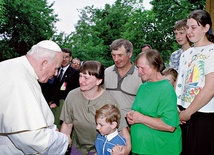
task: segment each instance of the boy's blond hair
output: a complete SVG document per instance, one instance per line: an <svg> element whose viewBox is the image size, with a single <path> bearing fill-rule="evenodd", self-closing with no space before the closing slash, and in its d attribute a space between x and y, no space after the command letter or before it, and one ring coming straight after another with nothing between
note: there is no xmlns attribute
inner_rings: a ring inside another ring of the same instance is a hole
<svg viewBox="0 0 214 155"><path fill-rule="evenodd" d="M105 121L109 123L111 123L116 122L117 124L117 129L119 126L121 115L119 109L115 106L111 104L107 104L105 105L99 109L97 111L96 109L95 120L97 120L99 118L106 118L106 120Z"/></svg>
<svg viewBox="0 0 214 155"><path fill-rule="evenodd" d="M187 19L181 19L183 20L176 21L174 27L174 31L177 30L186 30Z"/></svg>
<svg viewBox="0 0 214 155"><path fill-rule="evenodd" d="M174 82L177 80L178 73L175 69L171 68L168 68L164 70L163 71L162 73L164 76L171 75Z"/></svg>

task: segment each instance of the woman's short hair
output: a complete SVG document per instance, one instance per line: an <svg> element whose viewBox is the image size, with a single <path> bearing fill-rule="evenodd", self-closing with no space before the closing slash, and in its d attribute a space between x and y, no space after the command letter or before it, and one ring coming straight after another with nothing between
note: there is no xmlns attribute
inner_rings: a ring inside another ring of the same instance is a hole
<svg viewBox="0 0 214 155"><path fill-rule="evenodd" d="M156 69L158 71L156 72L161 72L163 70L164 66L163 60L160 54L157 50L153 49L149 49L145 51L138 54L138 56L136 58L135 63L137 63L138 59L142 57L145 57L148 62L148 65L152 68Z"/></svg>
<svg viewBox="0 0 214 155"><path fill-rule="evenodd" d="M88 60L90 61L85 61L80 68L80 73L87 74L94 76L98 79L102 79L102 82L100 84L101 86L104 82L104 71L105 69L101 62L93 60Z"/></svg>

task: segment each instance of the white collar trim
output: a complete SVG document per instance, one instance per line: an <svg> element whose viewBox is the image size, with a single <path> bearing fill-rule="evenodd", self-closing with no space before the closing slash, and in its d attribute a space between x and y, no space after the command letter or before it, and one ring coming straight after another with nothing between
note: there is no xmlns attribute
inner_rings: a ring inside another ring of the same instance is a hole
<svg viewBox="0 0 214 155"><path fill-rule="evenodd" d="M109 141L115 137L119 134L117 128L114 132L106 136L106 139Z"/></svg>

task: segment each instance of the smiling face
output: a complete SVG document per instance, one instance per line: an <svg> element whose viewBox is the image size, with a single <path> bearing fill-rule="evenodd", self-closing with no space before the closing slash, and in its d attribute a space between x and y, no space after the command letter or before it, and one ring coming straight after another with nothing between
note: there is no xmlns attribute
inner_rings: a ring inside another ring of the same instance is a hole
<svg viewBox="0 0 214 155"><path fill-rule="evenodd" d="M206 33L209 29L209 27L208 23L205 27L203 26L194 19L192 18L191 18L187 20L187 36L191 42L193 42L195 47L200 46L202 45L204 40L206 37Z"/></svg>
<svg viewBox="0 0 214 155"><path fill-rule="evenodd" d="M131 51L128 55L126 52L126 48L125 50L124 46L122 46L120 47L116 50L112 50L111 55L112 53L112 58L115 64L118 69L122 69L125 68L130 65L130 59L132 55Z"/></svg>
<svg viewBox="0 0 214 155"><path fill-rule="evenodd" d="M102 81L101 79L97 79L95 76L91 75L90 76L87 72L86 74L80 73L79 80L80 87L81 91L90 91L90 90L98 88L98 87Z"/></svg>
<svg viewBox="0 0 214 155"><path fill-rule="evenodd" d="M96 122L97 124L96 129L98 130L101 135L107 135L114 132L116 129L117 123L115 122L111 122L113 123L106 122L106 117L102 118L97 118Z"/></svg>

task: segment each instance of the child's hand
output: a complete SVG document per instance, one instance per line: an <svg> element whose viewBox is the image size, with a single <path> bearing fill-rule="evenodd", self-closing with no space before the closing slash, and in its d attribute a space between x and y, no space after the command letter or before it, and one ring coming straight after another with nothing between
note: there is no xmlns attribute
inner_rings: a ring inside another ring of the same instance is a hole
<svg viewBox="0 0 214 155"><path fill-rule="evenodd" d="M113 147L111 155L123 155L123 146L121 146L117 144L117 145Z"/></svg>

